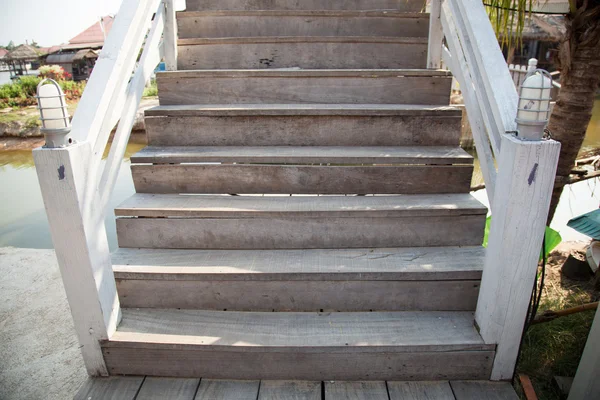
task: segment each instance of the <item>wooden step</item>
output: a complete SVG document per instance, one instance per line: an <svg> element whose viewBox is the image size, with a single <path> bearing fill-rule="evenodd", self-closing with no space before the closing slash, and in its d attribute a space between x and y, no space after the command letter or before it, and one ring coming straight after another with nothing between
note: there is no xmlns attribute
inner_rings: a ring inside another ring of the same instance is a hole
<svg viewBox="0 0 600 400"><path fill-rule="evenodd" d="M145 123L149 145L166 146L266 146L273 145L308 146L459 146L462 111L452 107L416 105L338 104L273 104L217 105L160 106L145 111Z"/></svg>
<svg viewBox="0 0 600 400"><path fill-rule="evenodd" d="M427 38L385 37L282 37L251 37L180 39L178 43L178 70L229 69L251 69L290 68L295 67L307 69L348 69L425 68L427 56Z"/></svg>
<svg viewBox="0 0 600 400"><path fill-rule="evenodd" d="M353 197L347 196L264 196L203 196L136 194L117 208L115 214L126 218L117 218L117 232L120 247L137 248L229 249L307 249L445 246L477 246L481 244L487 209L469 194L440 195L366 196Z"/></svg>
<svg viewBox="0 0 600 400"><path fill-rule="evenodd" d="M394 69L378 70L372 69L364 70L274 69L268 70L208 70L163 72L157 73L160 105L199 104L281 104L314 103L325 104L329 103L342 104L407 104L448 105L452 79L449 71L439 70Z"/></svg>
<svg viewBox="0 0 600 400"><path fill-rule="evenodd" d="M220 10L395 10L409 12L418 12L422 10L424 4L422 0L330 0L326 1L320 0L186 0L186 7L187 11Z"/></svg>
<svg viewBox="0 0 600 400"><path fill-rule="evenodd" d="M322 163L339 164L407 164L426 165L430 164L441 165L464 164L473 164L473 157L461 148L447 146L443 147L423 146L407 147L363 147L325 146L321 147L305 146L246 146L242 147L226 146L209 147L205 146L150 146L143 149L131 157L131 163L144 163L167 164L217 162L236 163L254 163L263 164L270 163L293 164L318 164Z"/></svg>
<svg viewBox="0 0 600 400"><path fill-rule="evenodd" d="M286 10L226 11L177 12L178 34L179 39L202 38L267 37L347 36L378 37L376 36L428 38L429 14L421 13L410 13L397 11L317 10Z"/></svg>
<svg viewBox="0 0 600 400"><path fill-rule="evenodd" d="M385 311L421 310L432 311L475 311L485 249L479 246L469 247L308 250L210 250L120 249L111 256L121 305L125 307L253 311Z"/></svg>
<svg viewBox="0 0 600 400"><path fill-rule="evenodd" d="M131 169L136 192L141 193L239 194L425 194L468 193L474 165L358 165L338 166L316 165L275 165L253 164L178 164L174 165L160 164L151 165L143 164L132 164ZM377 164L383 164L386 160L381 160Z"/></svg>
<svg viewBox="0 0 600 400"><path fill-rule="evenodd" d="M102 344L105 361L110 375L142 375L231 379L364 380L399 379L404 380L489 379L495 346L485 344L473 326L473 314L469 312L383 312L361 313L281 313L227 312L163 309L123 309L123 320L108 342Z"/></svg>

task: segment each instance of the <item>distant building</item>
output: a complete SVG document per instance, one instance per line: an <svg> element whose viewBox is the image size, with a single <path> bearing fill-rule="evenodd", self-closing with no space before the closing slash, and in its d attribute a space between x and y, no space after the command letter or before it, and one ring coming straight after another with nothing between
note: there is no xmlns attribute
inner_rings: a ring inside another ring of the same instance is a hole
<svg viewBox="0 0 600 400"><path fill-rule="evenodd" d="M0 71L4 71L8 70L8 66L6 62L5 58L8 53L8 50L0 48Z"/></svg>
<svg viewBox="0 0 600 400"><path fill-rule="evenodd" d="M9 67L9 71L11 72L11 79L12 79L18 76L27 75L31 68L31 64L34 63L39 62L40 54L36 48L27 44L22 44L6 54L3 59Z"/></svg>
<svg viewBox="0 0 600 400"><path fill-rule="evenodd" d="M106 16L96 23L70 40L68 43L50 48L46 57L45 62L47 64L62 66L65 71L73 75L73 79L76 81L88 79L99 55L99 51L103 47L105 39L113 25L114 17L110 16Z"/></svg>

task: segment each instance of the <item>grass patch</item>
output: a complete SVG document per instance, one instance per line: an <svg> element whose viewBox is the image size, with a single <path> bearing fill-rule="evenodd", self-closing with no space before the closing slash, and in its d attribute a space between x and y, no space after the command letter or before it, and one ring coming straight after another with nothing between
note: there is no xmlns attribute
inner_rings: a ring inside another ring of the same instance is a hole
<svg viewBox="0 0 600 400"><path fill-rule="evenodd" d="M552 382L555 375L571 377L575 375L595 314L594 311L585 311L580 313L560 318L550 322L533 325L524 336L517 372L528 375L531 379L535 390L539 399L550 400L560 400L565 398ZM590 283L570 281L560 275L560 267L564 258L562 254L554 264L550 259L547 271L547 281L539 309L538 314L546 310L560 310L596 301L598 300L598 294ZM522 399L525 399L517 381L517 389Z"/></svg>
<svg viewBox="0 0 600 400"><path fill-rule="evenodd" d="M154 97L158 96L158 91L157 84L155 79L151 80L150 86L144 88L143 97Z"/></svg>

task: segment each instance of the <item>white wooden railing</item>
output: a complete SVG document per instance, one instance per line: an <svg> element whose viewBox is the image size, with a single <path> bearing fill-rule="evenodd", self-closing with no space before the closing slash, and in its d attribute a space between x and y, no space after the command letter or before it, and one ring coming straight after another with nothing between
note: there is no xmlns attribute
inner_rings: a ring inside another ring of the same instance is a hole
<svg viewBox="0 0 600 400"><path fill-rule="evenodd" d="M475 319L484 342L498 345L491 378L495 380L512 379L541 248L561 144L553 140L523 141L515 137L518 97L516 88L481 0L432 0L431 8L429 68L438 68L443 60L460 84L480 163L492 212L492 220ZM440 37L440 24L445 44Z"/></svg>
<svg viewBox="0 0 600 400"><path fill-rule="evenodd" d="M124 0L73 118L71 135L76 143L68 147L50 149L42 148L34 150L34 159L60 269L87 371L91 376L108 375L99 343L108 339L115 330L120 320L120 307L111 262L104 220L145 85L163 56L168 70L176 69L177 61L175 12L172 0ZM111 131L118 124L106 162L102 159Z"/></svg>

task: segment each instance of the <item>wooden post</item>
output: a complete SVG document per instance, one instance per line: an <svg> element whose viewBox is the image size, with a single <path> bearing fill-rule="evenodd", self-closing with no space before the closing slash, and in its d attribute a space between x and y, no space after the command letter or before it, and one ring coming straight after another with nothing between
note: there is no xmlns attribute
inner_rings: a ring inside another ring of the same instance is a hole
<svg viewBox="0 0 600 400"><path fill-rule="evenodd" d="M54 245L75 328L88 374L94 376L107 376L108 372L104 361L99 341L108 340L116 328L120 318L120 306L114 278L103 217L103 210L95 207L97 194L95 188L85 190L88 178L89 160L92 152L90 143L86 142L63 148L48 149L40 148L33 151L34 159Z"/></svg>
<svg viewBox="0 0 600 400"><path fill-rule="evenodd" d="M567 400L577 400L596 399L600 397L600 307L596 313L579 366Z"/></svg>
<svg viewBox="0 0 600 400"><path fill-rule="evenodd" d="M430 7L430 16L429 37L428 46L427 69L438 69L441 67L442 53L442 46L443 36L444 36L440 19L442 0L432 0Z"/></svg>
<svg viewBox="0 0 600 400"><path fill-rule="evenodd" d="M164 48L164 57L167 71L177 71L177 60L178 56L177 41L178 34L177 29L176 11L174 5L174 0L162 0L165 7L165 17L164 40L163 44Z"/></svg>
<svg viewBox="0 0 600 400"><path fill-rule="evenodd" d="M492 221L475 319L484 342L498 344L492 372L491 380L503 380L512 379L527 311L536 274L560 149L560 143L551 140L537 141L523 141L511 135L503 134L501 155L498 161L499 168L493 203Z"/></svg>

